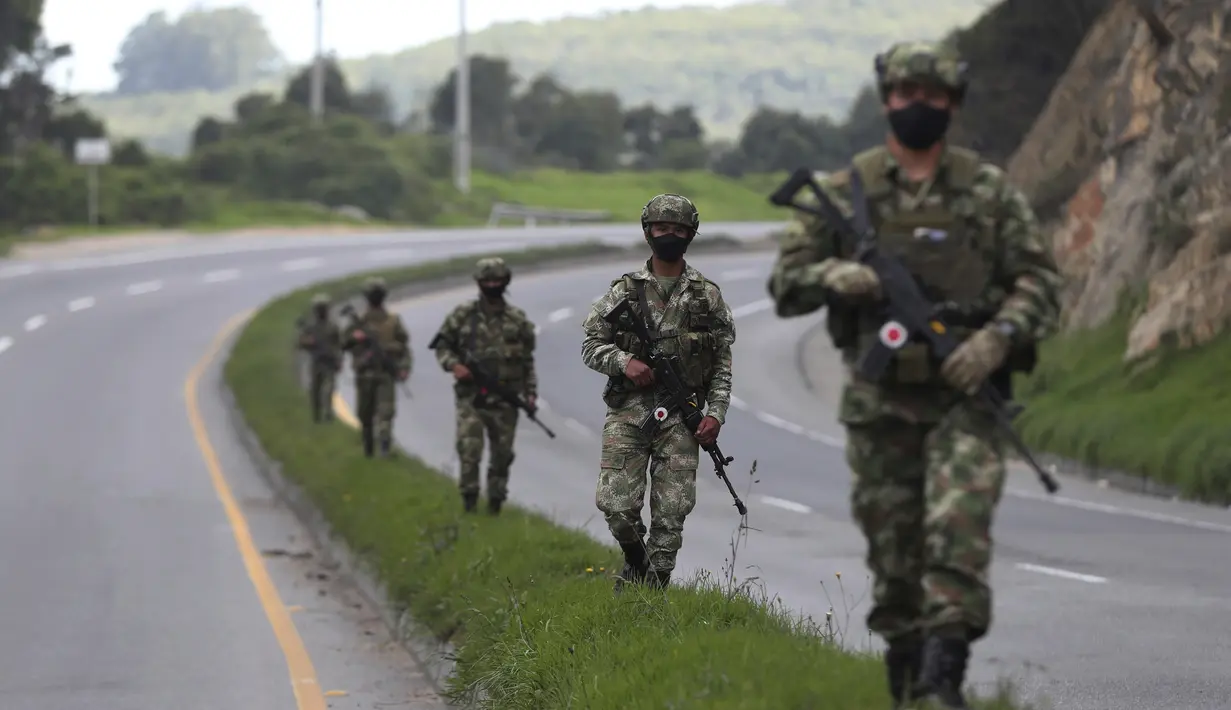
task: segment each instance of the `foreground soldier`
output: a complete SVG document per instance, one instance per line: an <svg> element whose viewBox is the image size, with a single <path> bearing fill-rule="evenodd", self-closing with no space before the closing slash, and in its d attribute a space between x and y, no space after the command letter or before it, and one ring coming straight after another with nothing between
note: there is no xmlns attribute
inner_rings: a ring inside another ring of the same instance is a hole
<svg viewBox="0 0 1231 710"><path fill-rule="evenodd" d="M341 369L342 357L342 344L340 331L329 315L330 300L327 294L319 293L312 298L313 320L300 320L298 347L310 354L310 376L309 395L314 421L319 422L332 420L332 399L335 388L336 374Z"/></svg>
<svg viewBox="0 0 1231 710"><path fill-rule="evenodd" d="M508 494L509 469L514 459L514 445L519 409L494 393L480 387L463 361L472 358L501 385L523 397L532 410L536 405L537 387L534 354L536 344L535 327L522 309L507 303L504 294L511 280L511 271L501 258L493 257L478 260L474 277L480 289L479 298L459 305L448 315L431 343L440 366L455 377L456 421L456 445L460 463L459 487L466 512L474 512L480 492L479 468L484 446L484 432L490 444L487 484L489 513L498 514Z"/></svg>
<svg viewBox="0 0 1231 710"><path fill-rule="evenodd" d="M988 577L991 554L991 525L1005 478L1003 444L994 432L992 418L968 397L994 373L1020 369L1021 360L1033 357L1033 344L1055 332L1058 324L1060 276L1026 200L1001 171L969 151L947 145L943 138L966 89L965 65L931 44L898 44L876 59L877 79L892 132L885 146L863 152L853 159L880 251L902 259L933 302L946 304L942 315L962 344L944 363L936 363L923 344L910 344L898 351L885 381L875 385L850 372L838 415L848 431L847 459L856 476L852 492L852 511L868 541L868 564L876 580L868 627L886 639L890 690L900 708L904 697L931 696L947 708L967 708L962 692L970 644L988 633L993 605ZM835 245L836 230L812 217L801 214L784 239L768 286L780 317L799 316L828 305L827 326L849 369L878 337L880 284L875 272L852 258L855 244ZM851 170L843 170L822 181L823 189L848 216L855 215Z"/></svg>
<svg viewBox="0 0 1231 710"><path fill-rule="evenodd" d="M653 253L643 268L613 281L607 294L596 301L583 324L582 360L587 367L609 377L602 399L608 406L603 434L596 502L626 559L616 590L626 582L647 582L663 588L668 585L682 541L683 522L695 506L699 445L716 441L730 403L732 378L732 345L735 340L734 318L718 287L682 259L700 224L694 203L676 194L654 196L641 212L643 234ZM662 352L681 356L684 378L708 409L697 432L687 431L677 410L658 422L654 416L658 403L651 369L646 364L647 348L629 331L615 328L603 319L625 298L632 299L634 315L645 319ZM649 465L651 520L648 537L641 513L645 498Z"/></svg>
<svg viewBox="0 0 1231 710"><path fill-rule="evenodd" d="M396 382L405 381L409 376L414 362L409 347L409 335L399 315L386 310L384 304L388 290L382 278L372 278L366 282L363 293L369 308L351 323L342 347L351 352L356 385L357 417L360 423L365 456L373 457L375 442L379 442L381 457L387 457L391 452L392 422L396 415Z"/></svg>

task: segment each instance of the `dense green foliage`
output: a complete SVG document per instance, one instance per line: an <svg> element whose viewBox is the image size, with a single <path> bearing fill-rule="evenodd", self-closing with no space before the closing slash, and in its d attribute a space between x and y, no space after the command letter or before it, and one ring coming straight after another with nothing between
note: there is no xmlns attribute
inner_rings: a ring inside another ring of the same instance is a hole
<svg viewBox="0 0 1231 710"><path fill-rule="evenodd" d="M659 591L631 589L617 598L610 589L619 552L580 531L556 525L543 516L512 506L498 517L462 515L455 482L416 459L365 459L352 431L342 423L315 425L310 421L292 342L294 324L316 289L346 297L357 293L362 275L298 290L261 310L242 332L225 367L225 379L269 457L281 462L282 473L301 487L351 549L360 551L385 584L393 601L457 648L457 670L449 685L455 700L479 699L479 707L509 710L707 709L774 710L801 708L860 710L889 706L882 664L874 658L842 652L832 631L799 621L733 573ZM467 274L474 264L471 257L382 273L391 284L430 287L432 278ZM521 251L503 255L510 263L521 264L604 250L595 245ZM1021 707L1009 700L975 703L985 710Z"/></svg>
<svg viewBox="0 0 1231 710"><path fill-rule="evenodd" d="M1173 351L1165 347L1145 361L1127 364L1122 359L1131 319L1127 310L1101 328L1062 335L1043 347L1039 369L1020 384L1027 407L1017 423L1029 445L1095 466L1142 476L1174 487L1191 498L1227 505L1231 502L1231 383L1227 376L1227 364L1231 359L1231 333L1195 350Z"/></svg>
<svg viewBox="0 0 1231 710"><path fill-rule="evenodd" d="M863 85L871 79L873 55L898 39L937 38L972 21L995 0L946 0L930 3L899 0L854 3L847 0L790 0L786 2L757 2L724 8L690 7L663 10L650 7L589 18L570 18L538 24L524 22L502 23L473 34L468 41L472 53L510 58L514 72L525 81L548 72L562 84L584 90L614 92L628 106L651 102L665 109L689 104L712 136L735 140L742 123L761 105L813 115L843 116ZM247 92L276 90L282 80L271 80L211 93L185 81L176 95L159 94L137 97L106 95L89 97L85 103L121 135L138 137L156 150L183 154L191 128L203 115L226 116L235 100ZM394 99L398 114L427 109L433 89L456 64L453 40L442 40L391 55L343 61L344 70L353 87L383 87Z"/></svg>

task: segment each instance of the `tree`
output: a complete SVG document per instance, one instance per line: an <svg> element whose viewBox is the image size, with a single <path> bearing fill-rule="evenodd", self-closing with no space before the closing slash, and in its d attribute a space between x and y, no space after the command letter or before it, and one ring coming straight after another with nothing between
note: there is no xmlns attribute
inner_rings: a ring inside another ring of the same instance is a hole
<svg viewBox="0 0 1231 710"><path fill-rule="evenodd" d="M121 46L114 68L119 77L117 92L121 94L139 94L167 91L205 90L217 91L248 83L279 70L284 62L259 15L245 7L189 11L172 23L164 11L153 12L129 32Z"/></svg>
<svg viewBox="0 0 1231 710"><path fill-rule="evenodd" d="M476 145L498 148L506 148L512 146L517 131L513 115L514 91L519 79L512 73L508 59L475 54L469 58L471 138ZM438 133L452 132L456 120L455 111L457 73L455 68L433 92L429 112L433 130Z"/></svg>
<svg viewBox="0 0 1231 710"><path fill-rule="evenodd" d="M323 106L326 112L334 111L346 113L351 111L353 104L351 91L348 82L335 57L324 57L323 62ZM310 62L292 77L286 87L283 101L294 104L310 110L313 66Z"/></svg>

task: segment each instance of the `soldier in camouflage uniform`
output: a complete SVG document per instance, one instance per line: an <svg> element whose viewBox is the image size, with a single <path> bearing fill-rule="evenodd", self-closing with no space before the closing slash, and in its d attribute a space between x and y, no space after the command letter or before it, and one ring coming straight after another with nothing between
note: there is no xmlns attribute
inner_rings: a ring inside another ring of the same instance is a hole
<svg viewBox="0 0 1231 710"><path fill-rule="evenodd" d="M332 420L332 399L335 388L336 374L341 368L342 359L341 334L338 327L329 316L330 299L326 293L315 294L312 300L313 320L300 320L298 343L299 348L309 353L311 357L309 395L314 421L319 422Z"/></svg>
<svg viewBox="0 0 1231 710"><path fill-rule="evenodd" d="M413 360L409 344L410 337L399 315L386 310L384 304L388 289L383 279L376 277L367 280L363 292L369 308L350 325L342 346L351 353L356 385L357 417L360 423L365 456L372 457L378 441L381 457L390 456L392 433L392 422L396 415L396 382L405 382L411 373Z"/></svg>
<svg viewBox="0 0 1231 710"><path fill-rule="evenodd" d="M682 258L700 224L694 203L678 194L656 195L642 210L641 225L652 254L643 268L612 281L608 292L595 302L583 325L582 360L587 367L609 377L603 398L608 407L603 432L596 503L624 554L625 566L615 586L618 592L625 582L646 582L661 587L668 585L681 544L685 518L695 507L699 444L716 441L730 404L732 380L732 345L735 340L734 317L717 286ZM664 354L680 354L684 378L707 410L698 431L688 431L677 409L659 423L652 416L658 406L652 370L646 365L646 346L627 330L614 327L603 318L625 298L630 298L635 317L643 317ZM641 513L647 489L647 465L649 473L651 519L648 534Z"/></svg>
<svg viewBox="0 0 1231 710"><path fill-rule="evenodd" d="M536 328L523 310L508 303L504 296L511 279L511 271L501 258L491 257L478 260L474 276L480 290L479 298L458 305L449 313L431 344L441 368L453 376L456 401L456 445L460 463L459 487L465 511L474 512L480 492L479 468L484 446L484 433L490 445L487 481L489 514L498 514L507 495L510 466L514 459L514 441L520 410L494 393L479 388L462 359L470 359L510 391L520 393L531 408L536 407L537 379L535 367Z"/></svg>
<svg viewBox="0 0 1231 710"><path fill-rule="evenodd" d="M852 510L868 541L867 562L876 580L868 627L887 640L886 662L891 693L900 708L905 696L930 696L948 708L966 708L961 690L971 643L984 636L991 625L992 603L989 576L992 519L1005 481L1004 451L989 414L968 398L988 379L1008 394L1008 373L1032 367L1035 344L1058 329L1060 276L1028 202L1000 170L968 150L948 145L943 136L966 90L965 65L953 53L932 44L898 44L876 59L877 80L891 130L885 145L855 155L852 166L821 181L824 191L849 218L853 218L852 169L859 175L869 220L883 252L901 257L962 343L946 362L937 363L922 343L911 343L898 352L885 380L877 385L860 379L851 366L878 337L880 286L876 273L852 258L855 244L836 243L837 231L810 215L799 214L784 239L768 286L780 317L800 316L827 306L827 328L849 371L838 415L848 432L846 454L853 473Z"/></svg>

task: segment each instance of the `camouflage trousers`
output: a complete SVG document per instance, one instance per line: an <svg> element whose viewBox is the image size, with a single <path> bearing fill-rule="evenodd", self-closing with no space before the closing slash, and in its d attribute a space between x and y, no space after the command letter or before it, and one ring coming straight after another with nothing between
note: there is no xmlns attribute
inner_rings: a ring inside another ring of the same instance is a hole
<svg viewBox="0 0 1231 710"><path fill-rule="evenodd" d="M363 429L371 429L376 441L391 441L392 422L396 415L396 394L395 381L391 376L382 373L356 375L357 401L356 415Z"/></svg>
<svg viewBox="0 0 1231 710"><path fill-rule="evenodd" d="M699 462L699 445L682 423L678 414L673 415L648 438L638 428L643 412L634 406L633 411L609 410L603 431L596 505L603 513L613 536L619 544L644 544L651 569L668 573L674 569L678 552L682 546L682 532L685 520L696 504L696 475ZM649 483L650 523L648 533L641 514L647 492L647 466Z"/></svg>
<svg viewBox="0 0 1231 710"><path fill-rule="evenodd" d="M313 363L310 369L309 398L314 418L332 418L332 400L336 384L336 369L329 363Z"/></svg>
<svg viewBox="0 0 1231 710"><path fill-rule="evenodd" d="M959 405L937 424L916 424L893 418L881 418L867 424L847 425L846 458L855 475L851 498L853 514L868 542L867 564L874 578L873 605L867 620L869 629L888 640L921 631L960 628L972 642L988 633L992 619L992 594L989 582L992 543L991 526L1006 478L1002 445L985 417Z"/></svg>
<svg viewBox="0 0 1231 710"><path fill-rule="evenodd" d="M487 484L489 500L503 501L507 498L510 467L515 457L514 450L515 436L520 410L504 403L494 403L489 406L475 407L472 397L458 397L456 401L456 447L459 457L459 488L462 494L478 494L480 490L480 464L484 448L485 436L490 445Z"/></svg>

